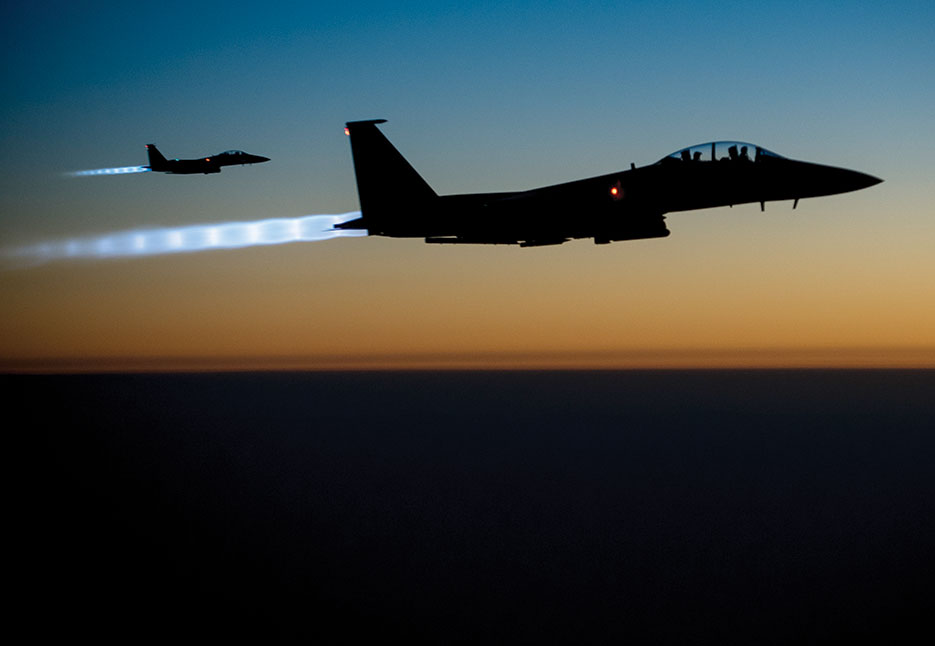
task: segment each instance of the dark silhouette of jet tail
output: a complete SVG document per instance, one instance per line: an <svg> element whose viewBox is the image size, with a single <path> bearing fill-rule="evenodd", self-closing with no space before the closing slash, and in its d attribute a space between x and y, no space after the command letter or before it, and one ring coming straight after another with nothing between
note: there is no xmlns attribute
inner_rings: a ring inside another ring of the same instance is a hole
<svg viewBox="0 0 935 646"><path fill-rule="evenodd" d="M372 229L380 229L382 223L395 214L424 210L426 205L438 199L438 195L399 152L375 125L386 121L380 120L354 121L346 123L346 133L350 136L352 154L363 221Z"/></svg>
<svg viewBox="0 0 935 646"><path fill-rule="evenodd" d="M157 148L155 144L146 144L147 153L148 153L149 164L152 171L163 171L167 166L167 160Z"/></svg>

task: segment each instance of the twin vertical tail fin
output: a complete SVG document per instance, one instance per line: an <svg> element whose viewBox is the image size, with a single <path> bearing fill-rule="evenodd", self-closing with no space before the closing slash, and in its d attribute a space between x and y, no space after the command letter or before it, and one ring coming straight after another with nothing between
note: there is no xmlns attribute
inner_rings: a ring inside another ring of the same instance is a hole
<svg viewBox="0 0 935 646"><path fill-rule="evenodd" d="M386 121L384 119L347 122L345 131L350 137L352 154L363 222L371 233L381 233L405 221L407 213L425 212L427 206L438 197L435 192L375 125Z"/></svg>
<svg viewBox="0 0 935 646"><path fill-rule="evenodd" d="M164 169L167 165L167 160L157 148L155 144L146 144L146 147L148 155L150 169L153 171L159 171Z"/></svg>

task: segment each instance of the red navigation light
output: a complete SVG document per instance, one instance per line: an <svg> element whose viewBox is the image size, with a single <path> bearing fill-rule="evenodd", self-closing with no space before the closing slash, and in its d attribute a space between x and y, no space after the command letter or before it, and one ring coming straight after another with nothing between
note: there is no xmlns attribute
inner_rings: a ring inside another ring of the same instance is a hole
<svg viewBox="0 0 935 646"><path fill-rule="evenodd" d="M344 130L345 135L350 135L350 132L349 127L345 127Z"/></svg>
<svg viewBox="0 0 935 646"><path fill-rule="evenodd" d="M616 196L619 192L618 188L615 186L610 189L611 196L612 195Z"/></svg>

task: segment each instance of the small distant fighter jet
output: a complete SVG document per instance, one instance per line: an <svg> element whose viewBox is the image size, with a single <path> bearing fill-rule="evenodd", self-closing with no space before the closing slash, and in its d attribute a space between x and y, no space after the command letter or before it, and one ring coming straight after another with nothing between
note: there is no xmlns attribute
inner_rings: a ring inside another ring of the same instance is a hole
<svg viewBox="0 0 935 646"><path fill-rule="evenodd" d="M269 161L267 157L249 154L239 150L230 150L217 155L198 159L179 159L167 160L154 144L146 144L149 160L149 167L143 167L153 171L174 174L202 174L219 173L223 166L253 164Z"/></svg>
<svg viewBox="0 0 935 646"><path fill-rule="evenodd" d="M596 245L625 240L667 237L664 213L759 202L763 211L767 201L794 200L793 209L800 199L854 191L880 183L880 179L856 171L788 159L753 144L738 142L712 142L684 148L650 165L601 176L524 191L438 196L375 125L383 119L347 122L344 133L349 134L362 216L335 228L365 230L371 235L424 238L426 243L453 244L518 244L522 246L556 245L578 238L593 238Z"/></svg>

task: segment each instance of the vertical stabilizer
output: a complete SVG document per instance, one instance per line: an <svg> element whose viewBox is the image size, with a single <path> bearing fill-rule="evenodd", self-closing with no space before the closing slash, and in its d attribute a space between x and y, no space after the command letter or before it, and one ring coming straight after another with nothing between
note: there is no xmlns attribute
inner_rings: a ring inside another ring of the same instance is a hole
<svg viewBox="0 0 935 646"><path fill-rule="evenodd" d="M437 198L437 194L389 141L375 125L386 121L382 120L355 121L346 123L346 132L350 137L353 160L362 215L370 230L380 230L389 217L407 212L423 210L424 206Z"/></svg>
<svg viewBox="0 0 935 646"><path fill-rule="evenodd" d="M167 165L167 160L157 148L155 144L146 144L146 147L148 155L150 169L153 171L157 171L164 170Z"/></svg>

